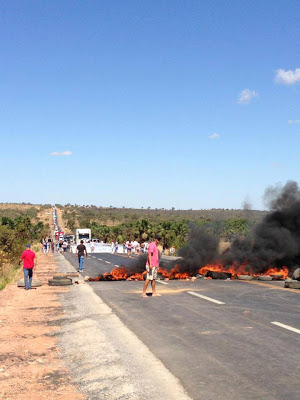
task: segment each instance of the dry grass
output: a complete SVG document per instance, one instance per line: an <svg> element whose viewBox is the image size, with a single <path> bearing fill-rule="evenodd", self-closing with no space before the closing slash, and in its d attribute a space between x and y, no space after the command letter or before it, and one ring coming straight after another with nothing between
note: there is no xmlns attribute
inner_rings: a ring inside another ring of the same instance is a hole
<svg viewBox="0 0 300 400"><path fill-rule="evenodd" d="M2 270L0 272L0 291L4 289L7 285L14 281L21 275L22 271L22 267L21 267L16 263L14 264L8 264L4 265ZM38 255L38 254L41 250L41 246L39 244L35 244L32 246L32 250Z"/></svg>
<svg viewBox="0 0 300 400"><path fill-rule="evenodd" d="M220 240L219 247L219 252L222 253L228 248L231 246L231 243L223 240Z"/></svg>
<svg viewBox="0 0 300 400"><path fill-rule="evenodd" d="M49 224L51 227L52 219L52 207L45 209L39 209L38 214L38 220L45 224Z"/></svg>
<svg viewBox="0 0 300 400"><path fill-rule="evenodd" d="M29 209L33 207L39 207L40 209L40 206L33 205L27 204L8 203L7 203L0 203L0 209L3 210L7 209L22 210L20 211L24 210Z"/></svg>
<svg viewBox="0 0 300 400"><path fill-rule="evenodd" d="M41 205L22 204L10 203L0 203L0 215L14 218L19 215L24 216L29 216L32 222L36 223L40 221L46 224L51 224L52 220L51 215L52 211L51 207L47 208Z"/></svg>
<svg viewBox="0 0 300 400"><path fill-rule="evenodd" d="M19 274L20 274L21 268L20 266L12 264L6 264L0 272L0 291L4 289L6 285L7 285L16 279Z"/></svg>

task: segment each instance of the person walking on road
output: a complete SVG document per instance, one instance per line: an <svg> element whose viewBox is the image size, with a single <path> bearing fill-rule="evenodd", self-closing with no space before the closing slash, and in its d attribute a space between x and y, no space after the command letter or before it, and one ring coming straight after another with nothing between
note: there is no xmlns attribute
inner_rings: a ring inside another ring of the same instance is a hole
<svg viewBox="0 0 300 400"><path fill-rule="evenodd" d="M78 272L82 272L83 270L84 257L87 257L87 253L86 246L82 243L84 243L82 239L76 249L76 256L78 257L79 267Z"/></svg>
<svg viewBox="0 0 300 400"><path fill-rule="evenodd" d="M128 257L131 257L132 251L132 245L130 240L126 242L127 247L127 251Z"/></svg>
<svg viewBox="0 0 300 400"><path fill-rule="evenodd" d="M37 264L36 261L36 257L35 252L31 251L31 246L27 243L26 248L26 249L22 254L19 261L20 266L23 260L23 268L24 278L25 290L29 290L31 289L33 274L33 268L35 268Z"/></svg>
<svg viewBox="0 0 300 400"><path fill-rule="evenodd" d="M149 282L150 280L151 282L152 292L152 296L159 296L161 295L156 293L155 281L157 277L157 273L159 265L159 255L158 248L157 246L161 239L160 235L155 235L154 237L154 241L150 243L148 249L148 253L146 265L147 274L143 289L142 297L146 298L147 296L146 292Z"/></svg>

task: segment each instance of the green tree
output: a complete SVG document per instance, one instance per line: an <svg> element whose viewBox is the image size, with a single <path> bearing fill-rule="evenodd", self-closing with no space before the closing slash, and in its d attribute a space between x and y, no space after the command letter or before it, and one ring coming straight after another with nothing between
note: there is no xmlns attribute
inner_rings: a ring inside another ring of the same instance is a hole
<svg viewBox="0 0 300 400"><path fill-rule="evenodd" d="M248 221L244 219L229 219L225 221L225 226L224 235L225 239L232 241L235 237L240 236L246 236L248 235L250 230Z"/></svg>

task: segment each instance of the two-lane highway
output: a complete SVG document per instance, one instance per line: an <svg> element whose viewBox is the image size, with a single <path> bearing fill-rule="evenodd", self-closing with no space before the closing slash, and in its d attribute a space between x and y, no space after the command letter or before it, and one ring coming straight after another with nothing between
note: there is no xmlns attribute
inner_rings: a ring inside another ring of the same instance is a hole
<svg viewBox="0 0 300 400"><path fill-rule="evenodd" d="M182 281L157 282L157 288L162 297L141 298L142 282L89 282L92 288L112 309L123 321L151 350L181 382L193 399L231 400L284 399L295 400L299 398L300 389L299 380L300 310L300 292L283 289L283 283L259 284L237 281L198 280L194 282ZM83 275L95 276L106 271L110 271L115 265L128 265L132 261L126 257L107 254L91 254L85 262ZM66 258L77 268L77 261L73 254L67 253Z"/></svg>

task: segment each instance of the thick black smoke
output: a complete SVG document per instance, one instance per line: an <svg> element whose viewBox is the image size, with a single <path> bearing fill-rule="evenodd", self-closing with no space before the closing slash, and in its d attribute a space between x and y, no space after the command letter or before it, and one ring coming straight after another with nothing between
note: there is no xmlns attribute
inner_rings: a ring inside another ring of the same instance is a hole
<svg viewBox="0 0 300 400"><path fill-rule="evenodd" d="M187 244L180 248L178 254L178 255L183 258L176 263L179 267L179 272L187 272L194 276L200 268L210 263L215 262L217 258L219 241L218 238L212 236L208 234L204 231L198 225L191 224L189 227L189 236Z"/></svg>
<svg viewBox="0 0 300 400"><path fill-rule="evenodd" d="M238 239L234 241L230 249L223 257L223 261L224 265L236 262L240 264L247 263L250 271L254 273L264 273L268 268L287 266L290 272L294 270L296 265L300 263L300 191L296 182L288 182L284 187L272 187L267 189L264 197L270 207L271 211L254 230L249 238L242 240Z"/></svg>
<svg viewBox="0 0 300 400"><path fill-rule="evenodd" d="M297 183L293 181L288 181L284 187L279 186L271 187L267 188L264 195L264 201L265 203L271 211L287 210L298 202L300 201L300 191Z"/></svg>
<svg viewBox="0 0 300 400"><path fill-rule="evenodd" d="M142 254L137 257L138 258L132 259L131 259L130 263L127 267L130 273L130 274L139 273L143 273L145 270L146 263L147 259L147 255L146 254Z"/></svg>
<svg viewBox="0 0 300 400"><path fill-rule="evenodd" d="M191 275L195 275L200 268L208 264L212 264L220 260L224 266L225 271L227 266L236 265L247 265L246 269L252 273L263 273L270 268L279 268L286 266L289 270L291 274L300 264L300 190L296 182L289 181L284 187L271 187L266 190L264 198L268 204L271 211L252 231L248 237L236 239L232 244L230 249L220 256L218 252L219 239L208 234L199 226L194 224L189 226L189 238L186 244L179 250L178 255L183 258L176 261L180 272L187 272ZM130 267L131 272L141 272L145 271L146 256L144 255L133 262Z"/></svg>

